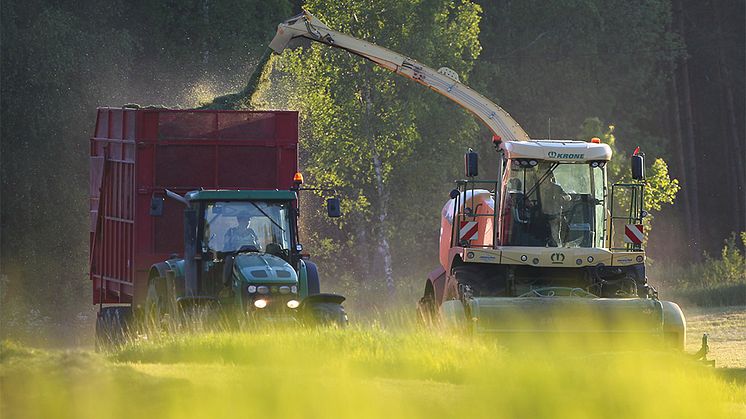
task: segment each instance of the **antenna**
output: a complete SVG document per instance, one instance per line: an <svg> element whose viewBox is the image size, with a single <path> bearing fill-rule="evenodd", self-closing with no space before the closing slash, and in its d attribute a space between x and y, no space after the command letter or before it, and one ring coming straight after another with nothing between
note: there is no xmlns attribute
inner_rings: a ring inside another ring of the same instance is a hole
<svg viewBox="0 0 746 419"><path fill-rule="evenodd" d="M549 117L548 120L548 137L547 139L551 140L551 117Z"/></svg>

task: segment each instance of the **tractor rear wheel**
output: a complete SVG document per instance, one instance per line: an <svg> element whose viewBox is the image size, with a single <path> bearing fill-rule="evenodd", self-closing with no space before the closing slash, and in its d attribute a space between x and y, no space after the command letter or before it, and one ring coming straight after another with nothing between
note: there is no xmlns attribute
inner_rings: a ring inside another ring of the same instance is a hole
<svg viewBox="0 0 746 419"><path fill-rule="evenodd" d="M308 295L315 295L320 294L320 282L317 267L315 263L306 260L305 265L306 265L307 279Z"/></svg>
<svg viewBox="0 0 746 419"><path fill-rule="evenodd" d="M162 330L170 325L167 322L176 320L174 316L177 310L174 291L172 286L169 286L167 279L162 277L152 277L149 282L145 305L145 323L146 328L155 328L155 330Z"/></svg>

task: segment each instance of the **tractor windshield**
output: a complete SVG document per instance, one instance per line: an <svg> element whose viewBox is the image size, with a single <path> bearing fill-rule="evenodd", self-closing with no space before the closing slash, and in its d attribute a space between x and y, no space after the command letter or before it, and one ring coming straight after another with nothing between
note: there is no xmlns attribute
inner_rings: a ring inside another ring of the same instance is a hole
<svg viewBox="0 0 746 419"><path fill-rule="evenodd" d="M501 244L507 246L572 247L603 247L603 241L605 210L604 198L605 192L605 169L589 163L562 163L549 161L513 159L507 166L502 188L503 205L501 215Z"/></svg>
<svg viewBox="0 0 746 419"><path fill-rule="evenodd" d="M212 202L207 204L204 214L204 221L203 250L224 252L235 251L245 246L254 246L257 251L266 251L271 248L289 249L291 245L290 238L290 203L282 202L248 201L227 201L225 202Z"/></svg>

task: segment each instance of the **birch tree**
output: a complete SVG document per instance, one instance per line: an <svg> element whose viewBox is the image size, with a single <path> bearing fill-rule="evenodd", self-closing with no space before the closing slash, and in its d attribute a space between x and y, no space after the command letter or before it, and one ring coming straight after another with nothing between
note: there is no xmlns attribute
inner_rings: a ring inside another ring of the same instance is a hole
<svg viewBox="0 0 746 419"><path fill-rule="evenodd" d="M420 195L432 190L426 185L443 180L441 176L427 177L427 173L410 173L412 165L423 168L414 152L426 145L433 150L443 149L443 153L428 153L436 170L450 174L452 144L476 135L475 125L466 114L432 92L348 53L321 44L287 52L273 61L266 75L268 81L254 98L256 107L288 107L300 110L302 118L302 160L306 172L315 183L333 186L342 191L346 213L346 232L338 239L337 253L360 255L350 268L360 280L377 279L392 297L396 292L396 257L408 251L391 243L401 227L417 236L417 224L397 225L402 213L415 210L419 199L430 200ZM458 71L464 80L480 50L478 39L480 7L468 1L429 0L406 2L391 0L373 2L354 0L333 3L311 0L304 6L332 28L403 53L432 66L447 66ZM403 190L397 186L411 181L403 176L420 176L421 188ZM404 208L399 204L403 199L410 203ZM427 220L437 226L437 217ZM441 129L432 133L432 125ZM435 242L428 237L427 246ZM448 165L445 172L438 167Z"/></svg>

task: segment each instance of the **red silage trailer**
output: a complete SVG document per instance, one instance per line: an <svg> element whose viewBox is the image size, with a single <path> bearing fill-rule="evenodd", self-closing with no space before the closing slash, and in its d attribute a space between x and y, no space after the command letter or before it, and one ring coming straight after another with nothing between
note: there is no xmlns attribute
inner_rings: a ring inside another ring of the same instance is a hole
<svg viewBox="0 0 746 419"><path fill-rule="evenodd" d="M165 260L174 254L183 255L183 205L171 199L164 199L162 216L150 216L152 198L164 197L166 188L180 194L199 189L245 189L252 190L291 189L297 168L298 114L294 111L222 111L114 108L99 108L94 134L90 142L90 277L93 283L93 304L142 304L147 290L147 274L152 264Z"/></svg>

